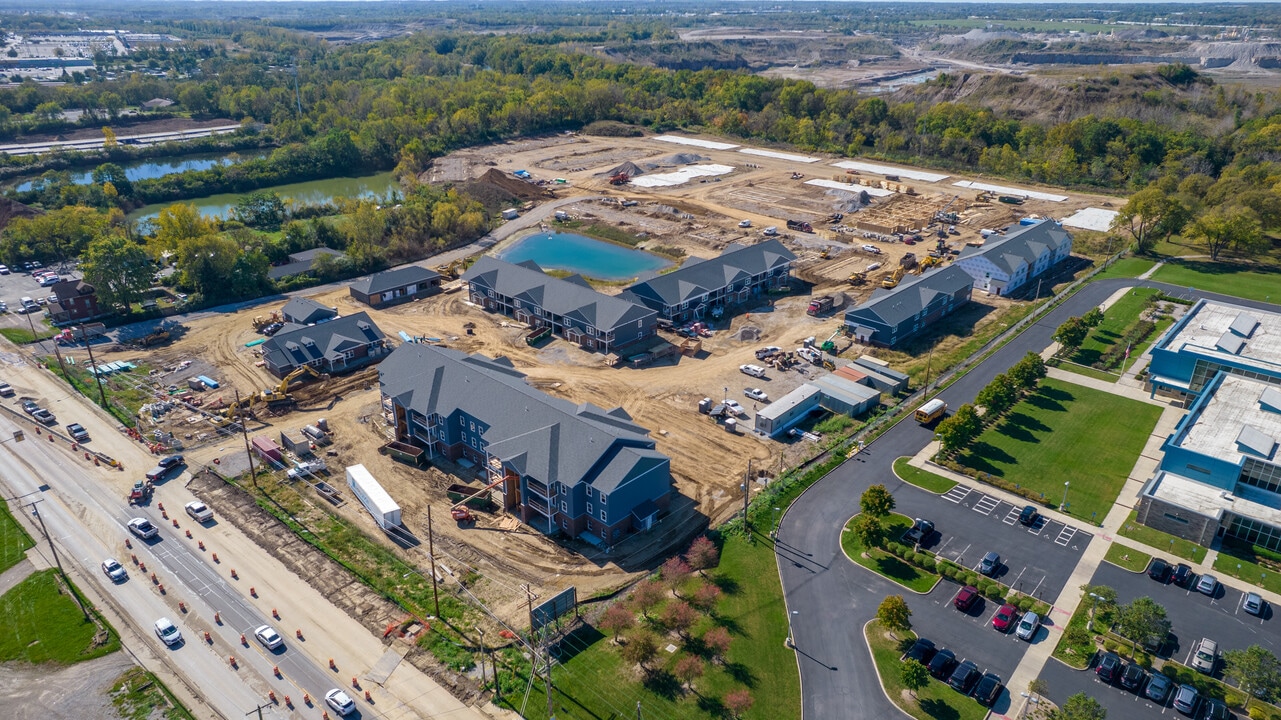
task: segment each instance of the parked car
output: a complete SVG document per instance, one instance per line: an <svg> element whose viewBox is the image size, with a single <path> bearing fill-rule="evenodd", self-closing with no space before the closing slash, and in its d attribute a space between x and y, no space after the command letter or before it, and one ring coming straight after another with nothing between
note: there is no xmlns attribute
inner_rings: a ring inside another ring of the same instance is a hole
<svg viewBox="0 0 1281 720"><path fill-rule="evenodd" d="M1218 656L1218 646L1216 641L1208 638L1203 638L1198 644L1193 654L1191 663L1193 668L1205 674L1212 674L1216 665Z"/></svg>
<svg viewBox="0 0 1281 720"><path fill-rule="evenodd" d="M1096 668L1096 673L1103 682L1111 684L1118 680L1122 670L1122 661L1116 654L1109 652L1104 652L1099 658Z"/></svg>
<svg viewBox="0 0 1281 720"><path fill-rule="evenodd" d="M992 623L993 628L1003 633L1008 633L1009 629L1013 625L1018 612L1017 608L1013 605L1009 604L1004 604L998 609L997 613L993 616Z"/></svg>
<svg viewBox="0 0 1281 720"><path fill-rule="evenodd" d="M1153 558L1150 564L1147 572L1149 577L1154 580L1163 584L1168 582L1171 572L1171 568L1167 562L1159 558Z"/></svg>
<svg viewBox="0 0 1281 720"><path fill-rule="evenodd" d="M977 666L973 661L965 660L957 666L949 678L948 683L953 689L966 695L969 695L980 678L981 674Z"/></svg>
<svg viewBox="0 0 1281 720"><path fill-rule="evenodd" d="M267 325L262 329L262 333L268 337L273 336L281 329L283 328L284 324L280 322L275 322Z"/></svg>
<svg viewBox="0 0 1281 720"><path fill-rule="evenodd" d="M180 454L174 454L176 455L167 456L161 459L157 464L159 467L167 469L185 464L184 456Z"/></svg>
<svg viewBox="0 0 1281 720"><path fill-rule="evenodd" d="M1034 638L1041 624L1040 617L1035 611L1028 610L1023 616L1017 627L1016 634L1019 639L1025 640L1031 642Z"/></svg>
<svg viewBox="0 0 1281 720"><path fill-rule="evenodd" d="M967 585L957 594L953 601L954 605L958 610L967 611L975 604L979 597L979 593L976 587Z"/></svg>
<svg viewBox="0 0 1281 720"><path fill-rule="evenodd" d="M1173 681L1167 676L1161 673L1153 673L1150 676L1144 696L1163 706L1168 701L1170 693L1173 687Z"/></svg>
<svg viewBox="0 0 1281 720"><path fill-rule="evenodd" d="M11 385L6 382L0 382L0 397L10 397L16 394L14 390Z"/></svg>
<svg viewBox="0 0 1281 720"><path fill-rule="evenodd" d="M185 504L185 509L188 515L198 522L202 523L213 519L214 515L211 509L208 508L206 504L200 501L193 501Z"/></svg>
<svg viewBox="0 0 1281 720"><path fill-rule="evenodd" d="M738 227L743 228L750 228L752 223L750 219L745 219L739 222Z"/></svg>
<svg viewBox="0 0 1281 720"><path fill-rule="evenodd" d="M744 391L745 396L755 401L762 402L767 402L769 399L767 393L758 388L746 388Z"/></svg>
<svg viewBox="0 0 1281 720"><path fill-rule="evenodd" d="M994 577L1000 566L1000 557L998 553L994 552L988 552L983 556L978 569L981 574L991 577Z"/></svg>
<svg viewBox="0 0 1281 720"><path fill-rule="evenodd" d="M1196 577L1189 566L1183 563L1180 563L1175 566L1171 579L1174 584L1180 587L1188 587Z"/></svg>
<svg viewBox="0 0 1281 720"><path fill-rule="evenodd" d="M141 539L146 540L158 536L158 528L145 518L133 518L127 524L129 531Z"/></svg>
<svg viewBox="0 0 1281 720"><path fill-rule="evenodd" d="M175 646L183 640L180 632L176 626L166 617L162 617L155 622L154 626L157 636L168 646Z"/></svg>
<svg viewBox="0 0 1281 720"><path fill-rule="evenodd" d="M1243 596L1242 607L1246 612L1252 615L1261 617L1264 613L1264 601L1259 594L1252 592L1248 592Z"/></svg>
<svg viewBox="0 0 1281 720"><path fill-rule="evenodd" d="M82 443L90 440L90 437L86 429L78 423L73 423L66 426L67 433L77 442Z"/></svg>
<svg viewBox="0 0 1281 720"><path fill-rule="evenodd" d="M1121 686L1129 691L1137 693L1141 691L1148 678L1148 674L1141 666L1136 663L1130 663L1125 666L1119 681Z"/></svg>
<svg viewBox="0 0 1281 720"><path fill-rule="evenodd" d="M931 641L924 638L918 638L904 656L904 660L911 659L915 660L923 665L927 665L936 653L935 644Z"/></svg>
<svg viewBox="0 0 1281 720"><path fill-rule="evenodd" d="M1219 700L1214 698L1205 698L1203 703L1201 712L1198 716L1198 720L1229 720L1232 716L1226 704Z"/></svg>
<svg viewBox="0 0 1281 720"><path fill-rule="evenodd" d="M1175 709L1187 715L1193 715L1197 709L1200 703L1200 697L1196 688L1190 685L1185 684L1179 686L1174 699L1173 705Z"/></svg>
<svg viewBox="0 0 1281 720"><path fill-rule="evenodd" d="M9 275L11 272L9 268L6 265L0 264L0 275Z"/></svg>
<svg viewBox="0 0 1281 720"><path fill-rule="evenodd" d="M55 274L50 274L42 277L39 284L43 287L49 287L60 282L61 278Z"/></svg>
<svg viewBox="0 0 1281 720"><path fill-rule="evenodd" d="M736 416L744 414L744 409L742 405L736 401L727 399L724 402L725 409L731 414Z"/></svg>
<svg viewBox="0 0 1281 720"><path fill-rule="evenodd" d="M929 662L927 667L932 676L940 680L943 680L949 677L956 663L955 656L951 650L947 649L943 649L938 651Z"/></svg>
<svg viewBox="0 0 1281 720"><path fill-rule="evenodd" d="M914 545L924 542L930 535L934 531L935 527L931 521L919 518L915 518L911 528L905 532L901 539L905 543Z"/></svg>
<svg viewBox="0 0 1281 720"><path fill-rule="evenodd" d="M125 569L119 562L112 558L108 558L102 562L101 566L105 575L114 582L118 582L122 581L127 577L127 573Z"/></svg>
<svg viewBox="0 0 1281 720"><path fill-rule="evenodd" d="M38 404L32 401L23 401L21 406L23 411L27 413L27 414L31 414L40 409Z"/></svg>
<svg viewBox="0 0 1281 720"><path fill-rule="evenodd" d="M335 688L328 691L324 696L326 704L341 716L345 716L355 711L356 707L354 702L344 691Z"/></svg>
<svg viewBox="0 0 1281 720"><path fill-rule="evenodd" d="M1217 592L1219 584L1216 577L1206 574L1202 574L1196 585L1196 589L1201 593L1211 597L1215 596Z"/></svg>
<svg viewBox="0 0 1281 720"><path fill-rule="evenodd" d="M262 625L254 630L255 636L261 644L268 649L274 649L283 645L283 640L279 634L269 625Z"/></svg>
<svg viewBox="0 0 1281 720"><path fill-rule="evenodd" d="M1024 525L1029 526L1033 525L1039 519L1040 515L1035 506L1031 505L1026 505L1020 514L1019 522Z"/></svg>
<svg viewBox="0 0 1281 720"><path fill-rule="evenodd" d="M982 706L991 707L996 702L1004 688L1003 684L999 677L992 673L986 673L982 677L974 691L974 697Z"/></svg>
<svg viewBox="0 0 1281 720"><path fill-rule="evenodd" d="M751 364L740 365L740 371L750 376L760 378L764 378L766 373L765 369L757 365Z"/></svg>
<svg viewBox="0 0 1281 720"><path fill-rule="evenodd" d="M36 410L32 413L32 417L46 426L51 426L56 424L56 415L45 409L41 408Z"/></svg>

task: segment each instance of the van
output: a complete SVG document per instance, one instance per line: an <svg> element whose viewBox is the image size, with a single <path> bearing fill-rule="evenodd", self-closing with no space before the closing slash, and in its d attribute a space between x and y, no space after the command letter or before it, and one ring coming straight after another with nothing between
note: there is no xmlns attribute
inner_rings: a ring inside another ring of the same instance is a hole
<svg viewBox="0 0 1281 720"><path fill-rule="evenodd" d="M34 299L28 296L25 296L20 299L20 303L24 309L36 306L36 303Z"/></svg>
<svg viewBox="0 0 1281 720"><path fill-rule="evenodd" d="M145 476L147 480L154 482L161 482L168 474L171 469L161 466L157 466L147 472Z"/></svg>

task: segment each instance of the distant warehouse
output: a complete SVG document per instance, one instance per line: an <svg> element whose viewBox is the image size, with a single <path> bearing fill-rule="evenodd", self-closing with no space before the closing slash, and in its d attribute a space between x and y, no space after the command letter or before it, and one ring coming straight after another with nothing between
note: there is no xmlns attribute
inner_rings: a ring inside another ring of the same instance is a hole
<svg viewBox="0 0 1281 720"><path fill-rule="evenodd" d="M966 271L954 265L903 280L895 289L877 289L868 301L846 312L845 325L858 342L891 348L919 334L932 324L952 313L970 301L974 282Z"/></svg>

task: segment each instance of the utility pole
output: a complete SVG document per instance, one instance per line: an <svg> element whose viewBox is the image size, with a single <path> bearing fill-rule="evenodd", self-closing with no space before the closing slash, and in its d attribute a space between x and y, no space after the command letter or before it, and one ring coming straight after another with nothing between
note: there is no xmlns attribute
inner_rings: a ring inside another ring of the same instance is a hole
<svg viewBox="0 0 1281 720"><path fill-rule="evenodd" d="M636 704L636 716L637 720L642 720L641 705L641 701L638 700Z"/></svg>
<svg viewBox="0 0 1281 720"><path fill-rule="evenodd" d="M47 541L60 575L67 584L69 592L82 612L86 622L91 620L90 616L80 599L78 594L71 588L71 584L61 563L56 548L48 531L45 523L36 506L44 499L38 499L27 504L31 509L33 515L38 519L43 533Z"/></svg>
<svg viewBox="0 0 1281 720"><path fill-rule="evenodd" d="M534 672L537 673L538 663L538 654L540 649L544 652L545 674L544 683L546 691L548 720L554 720L554 703L552 691L551 663L550 652L544 647L540 633L536 643L532 644L533 650L533 662ZM535 640L534 617L532 611L532 602L537 596L533 593L529 583L522 586L526 593L527 599L527 609L529 614L531 633L531 640Z"/></svg>
<svg viewBox="0 0 1281 720"><path fill-rule="evenodd" d="M431 506L428 504L427 513L429 544L429 556L431 567L431 577L435 610L435 615L437 618L441 617L439 607L436 570L434 559L434 539L432 521Z"/></svg>
<svg viewBox="0 0 1281 720"><path fill-rule="evenodd" d="M476 626L476 630L479 636L481 648L481 673L482 687L486 679L485 663L486 651L484 637L484 630L480 626ZM496 672L495 674L495 681L496 679Z"/></svg>
<svg viewBox="0 0 1281 720"><path fill-rule="evenodd" d="M749 462L744 481L743 488L743 517L745 529L750 532L750 528L748 518L748 511L750 491L750 487L752 472L753 459L749 457Z"/></svg>
<svg viewBox="0 0 1281 720"><path fill-rule="evenodd" d="M246 424L242 416L239 422L243 437L247 455L251 480L255 488L258 488L258 484L252 456L252 452L247 432ZM235 395L236 408L240 411L240 399L238 390L236 390Z"/></svg>
<svg viewBox="0 0 1281 720"><path fill-rule="evenodd" d="M930 377L932 365L932 358L934 346L931 346L927 361L927 368L925 376L924 389L927 394L929 390Z"/></svg>
<svg viewBox="0 0 1281 720"><path fill-rule="evenodd" d="M96 362L93 356L91 345L83 324L80 327L82 339L86 346L88 353L93 376L95 377L99 391L101 406L107 410L107 404L101 376L96 370Z"/></svg>
<svg viewBox="0 0 1281 720"><path fill-rule="evenodd" d="M271 708L275 706L272 704L261 704L244 715L247 717L251 715L257 714L259 720L263 720L263 716L262 711L265 708Z"/></svg>

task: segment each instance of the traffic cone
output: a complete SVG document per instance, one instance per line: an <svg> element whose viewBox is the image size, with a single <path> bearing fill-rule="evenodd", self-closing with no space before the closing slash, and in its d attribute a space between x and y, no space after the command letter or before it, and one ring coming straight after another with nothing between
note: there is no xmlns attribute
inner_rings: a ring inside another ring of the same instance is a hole
<svg viewBox="0 0 1281 720"><path fill-rule="evenodd" d="M329 666L331 669L336 671L337 669L335 662L332 658L329 658Z"/></svg>
<svg viewBox="0 0 1281 720"><path fill-rule="evenodd" d="M174 528L178 528L179 524L177 519L173 519L172 524Z"/></svg>
<svg viewBox="0 0 1281 720"><path fill-rule="evenodd" d="M365 690L364 693L364 697L366 701L372 704L372 698L369 690Z"/></svg>
<svg viewBox="0 0 1281 720"><path fill-rule="evenodd" d="M269 692L268 696L270 701L274 704L277 702L276 696L274 692L274 691L269 690Z"/></svg>
<svg viewBox="0 0 1281 720"><path fill-rule="evenodd" d="M220 563L220 561L216 552L212 554L212 558L213 562L218 563Z"/></svg>
<svg viewBox="0 0 1281 720"><path fill-rule="evenodd" d="M220 612L216 611L215 610L214 619L215 623L219 625L223 624L220 618Z"/></svg>
<svg viewBox="0 0 1281 720"><path fill-rule="evenodd" d="M308 693L304 692L303 699L304 704L308 705L309 707L311 704L311 700Z"/></svg>
<svg viewBox="0 0 1281 720"><path fill-rule="evenodd" d="M280 618L279 614L276 608L272 608L272 615L275 619L279 620Z"/></svg>
<svg viewBox="0 0 1281 720"><path fill-rule="evenodd" d="M352 679L352 684L353 688L358 689L359 691L360 687L357 677L353 676Z"/></svg>
<svg viewBox="0 0 1281 720"><path fill-rule="evenodd" d="M71 446L71 450L73 451L77 451L78 449L78 443L73 442Z"/></svg>
<svg viewBox="0 0 1281 720"><path fill-rule="evenodd" d="M281 675L280 671L278 667L279 666L273 666L273 674L278 677L282 676Z"/></svg>
<svg viewBox="0 0 1281 720"><path fill-rule="evenodd" d="M208 631L204 631L203 635L204 637L205 642L208 643L212 644L212 639L210 634Z"/></svg>
<svg viewBox="0 0 1281 720"><path fill-rule="evenodd" d="M126 548L132 548L131 540L128 538L125 539L125 544Z"/></svg>
<svg viewBox="0 0 1281 720"><path fill-rule="evenodd" d="M85 451L84 456L85 460L90 460L91 456L90 457L90 453L86 452Z"/></svg>
<svg viewBox="0 0 1281 720"><path fill-rule="evenodd" d="M240 643L243 645L248 646L248 645L245 634L241 634L240 637Z"/></svg>
<svg viewBox="0 0 1281 720"><path fill-rule="evenodd" d="M230 574L233 579L239 579L236 570L232 567Z"/></svg>
<svg viewBox="0 0 1281 720"><path fill-rule="evenodd" d="M292 701L289 695L285 695L284 698L284 702L286 706L292 708L293 706Z"/></svg>
<svg viewBox="0 0 1281 720"><path fill-rule="evenodd" d="M251 596L257 598L258 596L256 592L256 588L252 586L251 585L250 592Z"/></svg>
<svg viewBox="0 0 1281 720"><path fill-rule="evenodd" d="M167 515L167 511L163 511L162 509L162 515L163 519L169 519L169 516Z"/></svg>
<svg viewBox="0 0 1281 720"><path fill-rule="evenodd" d="M206 549L204 544L203 541L198 541L198 547L202 552Z"/></svg>
<svg viewBox="0 0 1281 720"><path fill-rule="evenodd" d="M153 571L150 575L150 578L153 583L154 584L158 584L158 581L157 576Z"/></svg>
<svg viewBox="0 0 1281 720"><path fill-rule="evenodd" d="M131 559L134 564L137 565L139 561L138 560L136 554L131 554Z"/></svg>
<svg viewBox="0 0 1281 720"><path fill-rule="evenodd" d="M237 663L236 659L234 655L230 655L229 658L229 663L233 668L237 666Z"/></svg>
<svg viewBox="0 0 1281 720"><path fill-rule="evenodd" d="M158 502L157 505L158 509L164 512L165 508L162 502Z"/></svg>
<svg viewBox="0 0 1281 720"><path fill-rule="evenodd" d="M52 444L55 440L55 438L51 433L48 437L49 440Z"/></svg>
<svg viewBox="0 0 1281 720"><path fill-rule="evenodd" d="M139 568L141 572L145 573L147 572L145 562L140 561L139 564Z"/></svg>
<svg viewBox="0 0 1281 720"><path fill-rule="evenodd" d="M178 604L180 611L181 612L186 614L187 610L184 602L180 601Z"/></svg>
<svg viewBox="0 0 1281 720"><path fill-rule="evenodd" d="M166 594L165 586L163 584L159 584L158 587L160 594Z"/></svg>
<svg viewBox="0 0 1281 720"><path fill-rule="evenodd" d="M191 532L188 528L185 532L187 538L190 539L193 537Z"/></svg>
<svg viewBox="0 0 1281 720"><path fill-rule="evenodd" d="M296 630L296 635L297 639L302 640L303 638L303 634L300 628Z"/></svg>

